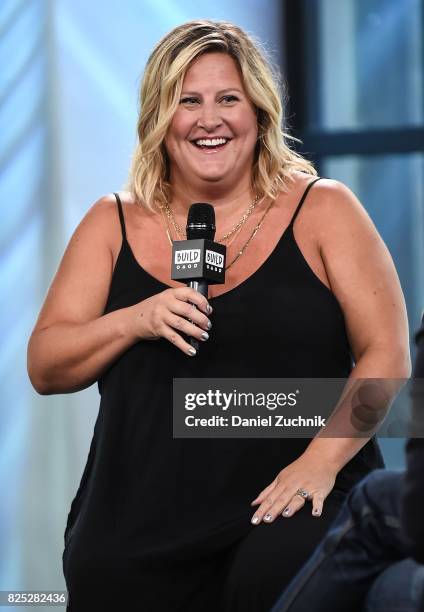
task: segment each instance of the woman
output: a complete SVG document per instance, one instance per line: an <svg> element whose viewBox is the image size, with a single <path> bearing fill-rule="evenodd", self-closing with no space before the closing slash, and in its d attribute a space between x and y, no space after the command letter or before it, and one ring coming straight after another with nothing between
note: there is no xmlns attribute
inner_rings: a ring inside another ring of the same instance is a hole
<svg viewBox="0 0 424 612"><path fill-rule="evenodd" d="M72 236L29 343L29 374L37 391L50 394L77 391L98 380L102 398L87 464L68 517L63 560L71 611L123 604L142 610L242 610L267 611L322 537L352 484L383 462L375 442L364 439L172 439L172 381L174 377L403 377L409 370L407 323L403 298L390 256L361 205L349 190L338 182L316 179L312 165L290 150L281 129L282 110L275 77L259 49L241 29L228 23L199 20L182 25L169 33L157 46L148 61L141 88L138 137L128 192L102 198L92 207ZM171 241L182 239L188 209L192 202L212 202L216 213L217 239L227 245L226 284L211 287L208 301L195 291L170 280ZM204 342L195 358L187 340L190 336ZM357 363L352 371L351 351Z"/></svg>

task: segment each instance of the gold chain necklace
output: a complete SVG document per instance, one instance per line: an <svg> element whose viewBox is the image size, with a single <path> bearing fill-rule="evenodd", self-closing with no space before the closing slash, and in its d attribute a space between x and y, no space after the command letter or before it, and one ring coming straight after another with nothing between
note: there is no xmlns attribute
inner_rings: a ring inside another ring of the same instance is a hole
<svg viewBox="0 0 424 612"><path fill-rule="evenodd" d="M234 264L242 255L249 244L253 239L257 233L263 222L270 209L273 204L274 200L271 200L270 204L267 207L259 222L255 227L251 235L238 252L234 259L227 265L226 264L225 270L227 270L234 265Z"/></svg>
<svg viewBox="0 0 424 612"><path fill-rule="evenodd" d="M241 218L237 223L228 233L221 237L216 239L217 242L222 242L229 238L233 234L238 231L241 227L247 220L252 213L255 207L259 200L259 196L257 195L251 204L250 204ZM176 220L167 201L161 207L165 213L168 219L174 227L180 239L186 239L186 232L184 232Z"/></svg>
<svg viewBox="0 0 424 612"><path fill-rule="evenodd" d="M247 247L253 239L257 233L274 202L272 199L270 203L267 207L258 223L254 228L253 231L246 242L242 246L234 258L224 269L227 270L234 265L234 264L242 255ZM165 218L166 227L165 230L169 241L171 246L173 245L173 241L171 235L169 221L170 223L170 217L167 215ZM162 205L161 209L165 217L166 207ZM240 229L242 224L237 228Z"/></svg>

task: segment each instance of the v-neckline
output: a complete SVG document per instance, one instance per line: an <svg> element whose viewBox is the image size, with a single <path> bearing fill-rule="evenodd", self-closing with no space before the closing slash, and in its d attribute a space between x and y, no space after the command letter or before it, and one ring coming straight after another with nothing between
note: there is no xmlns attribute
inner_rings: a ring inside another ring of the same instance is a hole
<svg viewBox="0 0 424 612"><path fill-rule="evenodd" d="M213 297L210 297L209 300L214 301L230 293L243 286L259 274L275 255L281 243L288 233L292 229L292 225L290 223L284 230L277 241L274 247L266 259L248 276L232 287L221 293ZM159 285L165 288L176 288L175 286L165 283L149 272L145 267L140 264L135 255L131 246L126 237L125 237L122 242L121 248L116 261L113 273L114 274L125 247L129 252L130 256L137 267L139 269L151 279Z"/></svg>

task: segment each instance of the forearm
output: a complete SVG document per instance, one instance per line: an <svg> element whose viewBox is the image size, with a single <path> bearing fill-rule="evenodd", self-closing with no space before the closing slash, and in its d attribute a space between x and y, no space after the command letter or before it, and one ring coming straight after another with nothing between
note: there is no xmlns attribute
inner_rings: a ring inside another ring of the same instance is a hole
<svg viewBox="0 0 424 612"><path fill-rule="evenodd" d="M68 393L88 387L126 350L139 340L134 331L134 307L120 309L83 324L60 323L35 331L31 337L28 347L28 373L34 387L40 394Z"/></svg>
<svg viewBox="0 0 424 612"><path fill-rule="evenodd" d="M392 402L410 374L410 363L409 352L405 350L391 350L387 347L371 347L363 353L357 362L350 375L340 401L332 415L327 421L326 427L318 433L308 446L306 453L328 463L337 473L356 455L375 433L388 411ZM374 385L370 400L364 408L366 420L362 420L361 407L358 411L357 402L351 400L354 395L367 379ZM380 396L376 402L376 395ZM371 402L375 402L374 409Z"/></svg>

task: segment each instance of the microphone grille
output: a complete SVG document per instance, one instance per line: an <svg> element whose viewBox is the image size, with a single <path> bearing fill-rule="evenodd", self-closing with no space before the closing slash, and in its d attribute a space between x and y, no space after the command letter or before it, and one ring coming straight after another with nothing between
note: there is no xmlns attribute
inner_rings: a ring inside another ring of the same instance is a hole
<svg viewBox="0 0 424 612"><path fill-rule="evenodd" d="M186 231L187 231L187 239L202 238L213 240L215 235L215 212L213 206L207 203L196 203L191 205L188 214Z"/></svg>
<svg viewBox="0 0 424 612"><path fill-rule="evenodd" d="M191 205L188 213L187 224L194 223L202 223L210 225L215 225L215 213L214 209L212 205L208 203L196 203Z"/></svg>

